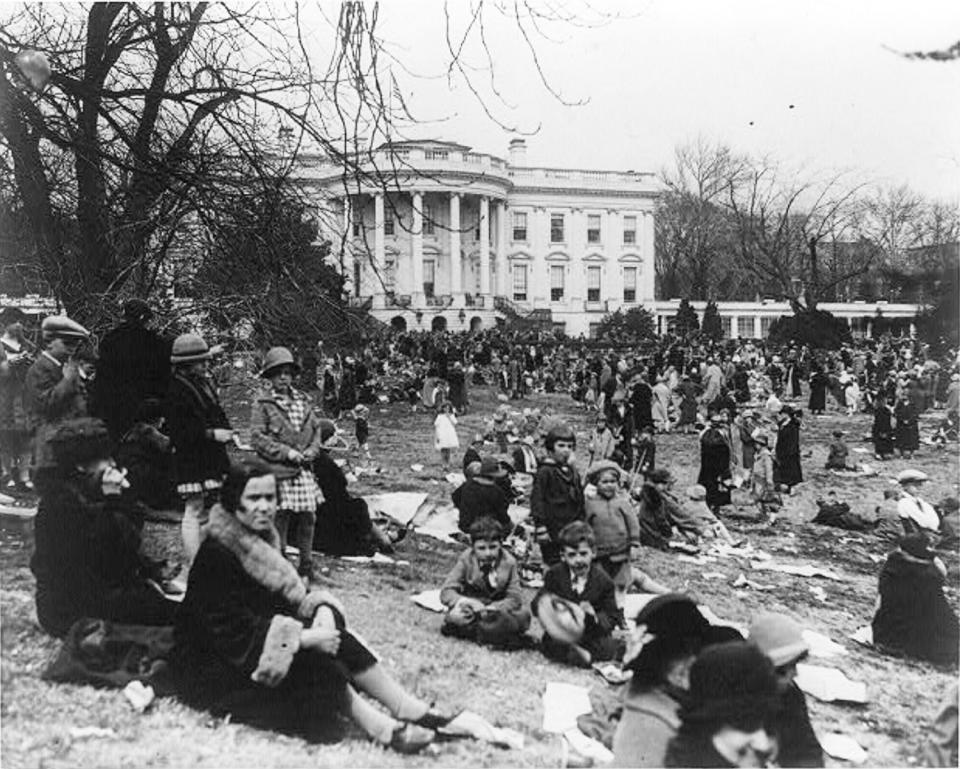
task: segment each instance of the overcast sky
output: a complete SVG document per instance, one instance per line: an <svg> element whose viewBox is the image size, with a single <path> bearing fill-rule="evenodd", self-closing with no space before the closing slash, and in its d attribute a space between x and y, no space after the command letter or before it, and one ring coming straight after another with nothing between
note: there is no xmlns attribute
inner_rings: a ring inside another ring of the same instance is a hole
<svg viewBox="0 0 960 769"><path fill-rule="evenodd" d="M592 6L621 16L598 28L550 27L559 42L535 42L547 79L570 101L587 100L584 106L563 106L538 82L530 56L514 26L491 20L488 29L499 86L514 108L495 107L500 120L538 133L528 137L528 164L536 165L656 171L670 161L674 145L698 136L725 141L738 150L772 157L814 171L854 169L865 178L883 183L906 183L925 195L960 200L960 63L910 61L891 52L944 48L960 38L960 3L956 0L797 0L640 0L624 3L595 0ZM480 151L504 156L510 135L488 118L462 81L439 78L450 56L445 50L443 0L381 0L379 27L392 52L410 70L393 69L413 114L429 120L411 134L460 141ZM449 0L454 28L462 28L469 16L468 0ZM484 64L475 46L466 59L476 65Z"/></svg>

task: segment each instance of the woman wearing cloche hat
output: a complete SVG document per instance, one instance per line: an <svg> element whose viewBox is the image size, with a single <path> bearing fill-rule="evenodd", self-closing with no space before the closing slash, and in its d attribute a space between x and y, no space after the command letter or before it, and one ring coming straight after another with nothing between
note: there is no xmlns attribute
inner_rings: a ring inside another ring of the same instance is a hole
<svg viewBox="0 0 960 769"><path fill-rule="evenodd" d="M274 465L278 488L278 506L275 523L283 550L286 546L290 519L296 515L297 546L300 554L299 573L309 579L313 576L312 551L318 504L324 500L311 467L323 444L321 425L309 399L293 386L293 378L300 368L289 349L282 347L272 347L265 355L260 376L270 383L253 404L251 414L251 440L260 457Z"/></svg>
<svg viewBox="0 0 960 769"><path fill-rule="evenodd" d="M226 444L233 440L234 433L220 403L215 389L208 376L208 362L213 354L204 339L197 334L187 333L177 337L172 345L171 360L174 371L166 403L166 422L174 449L174 465L178 492L184 501L184 515L181 528L184 545L185 563L189 568L200 546L200 520L203 513L214 501L213 497L220 487L222 479L229 466Z"/></svg>

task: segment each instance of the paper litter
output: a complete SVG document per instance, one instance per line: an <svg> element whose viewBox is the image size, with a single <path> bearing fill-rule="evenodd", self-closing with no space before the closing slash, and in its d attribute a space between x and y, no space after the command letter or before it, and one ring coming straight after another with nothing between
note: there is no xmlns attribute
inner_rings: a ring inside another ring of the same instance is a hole
<svg viewBox="0 0 960 769"><path fill-rule="evenodd" d="M866 625L861 627L848 637L862 645L870 647L873 645L873 638L872 625Z"/></svg>
<svg viewBox="0 0 960 769"><path fill-rule="evenodd" d="M827 596L826 592L822 587L814 585L810 585L809 588L810 593L818 600L821 602L827 602Z"/></svg>
<svg viewBox="0 0 960 769"><path fill-rule="evenodd" d="M153 687L145 684L138 680L133 680L123 690L123 694L137 712L144 712L155 699L155 693Z"/></svg>
<svg viewBox="0 0 960 769"><path fill-rule="evenodd" d="M353 563L369 563L385 565L409 565L410 562L406 560L395 559L378 552L371 556L341 556L341 560Z"/></svg>
<svg viewBox="0 0 960 769"><path fill-rule="evenodd" d="M737 588L748 587L755 590L765 591L774 589L775 585L771 585L758 583L745 577L745 576L742 572L731 584L732 587Z"/></svg>
<svg viewBox="0 0 960 769"><path fill-rule="evenodd" d="M802 565L779 564L774 562L761 562L755 561L750 563L752 568L758 570L768 570L809 578L818 576L837 581L843 581L843 578L831 570L806 564Z"/></svg>
<svg viewBox="0 0 960 769"><path fill-rule="evenodd" d="M421 507L425 505L427 494L419 492L393 492L384 494L363 497L371 511L382 513L404 525L408 524L417 514Z"/></svg>
<svg viewBox="0 0 960 769"><path fill-rule="evenodd" d="M447 610L440 600L440 589L433 589L431 590L426 590L412 596L411 601L423 608L435 612L442 613Z"/></svg>
<svg viewBox="0 0 960 769"><path fill-rule="evenodd" d="M702 572L702 578L710 580L715 579L726 579L726 575L720 572Z"/></svg>
<svg viewBox="0 0 960 769"><path fill-rule="evenodd" d="M415 463L410 465L410 469L418 473L423 471L425 466L419 463Z"/></svg>
<svg viewBox="0 0 960 769"><path fill-rule="evenodd" d="M822 701L829 702L837 701L864 704L868 702L866 684L849 679L839 669L801 663L797 667L796 682L800 689Z"/></svg>
<svg viewBox="0 0 960 769"><path fill-rule="evenodd" d="M468 736L483 741L509 748L522 749L524 745L523 735L513 729L497 727L493 725L481 716L469 711L463 711L438 731L442 734L454 736Z"/></svg>
<svg viewBox="0 0 960 769"><path fill-rule="evenodd" d="M577 753L598 763L609 763L613 761L614 757L613 753L602 744L586 735L578 728L574 728L564 732L563 736L569 747Z"/></svg>
<svg viewBox="0 0 960 769"><path fill-rule="evenodd" d="M802 635L803 639L809 647L811 656L823 658L828 658L845 655L847 651L844 647L834 642L827 636L815 631L809 630L803 630Z"/></svg>
<svg viewBox="0 0 960 769"><path fill-rule="evenodd" d="M577 729L577 717L592 712L592 706L590 702L587 688L573 684L561 682L548 682L542 696L543 704L543 731L562 734L568 731Z"/></svg>
<svg viewBox="0 0 960 769"><path fill-rule="evenodd" d="M833 758L858 763L864 762L867 758L867 754L857 741L846 735L836 733L818 734L818 741L825 752Z"/></svg>
<svg viewBox="0 0 960 769"><path fill-rule="evenodd" d="M452 472L448 473L444 476L447 482L455 486L459 486L466 482L465 474L461 473Z"/></svg>
<svg viewBox="0 0 960 769"><path fill-rule="evenodd" d="M104 728L92 726L86 727L72 727L69 732L70 738L75 739L102 738L114 739L118 738L117 733L111 728Z"/></svg>

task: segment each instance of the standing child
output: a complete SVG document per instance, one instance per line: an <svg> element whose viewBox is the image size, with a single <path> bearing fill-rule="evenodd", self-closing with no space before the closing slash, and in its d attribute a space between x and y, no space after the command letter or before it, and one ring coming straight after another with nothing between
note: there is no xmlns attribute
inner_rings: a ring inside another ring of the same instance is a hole
<svg viewBox="0 0 960 769"><path fill-rule="evenodd" d="M575 435L568 425L559 422L546 433L545 444L547 455L541 463L534 478L531 494L531 516L536 528L536 536L545 566L560 562L561 551L558 539L561 530L569 523L584 519L584 498L578 472L572 464L573 451L575 447Z"/></svg>
<svg viewBox="0 0 960 769"><path fill-rule="evenodd" d="M827 461L824 469L843 470L854 469L848 466L848 448L843 440L844 432L839 430L832 433L834 440L829 444Z"/></svg>
<svg viewBox="0 0 960 769"><path fill-rule="evenodd" d="M752 436L755 448L754 464L750 479L751 485L751 495L754 502L760 506L761 513L767 517L769 522L774 523L776 516L776 510L781 503L774 479L774 470L773 457L769 447L769 439L766 433L758 430Z"/></svg>
<svg viewBox="0 0 960 769"><path fill-rule="evenodd" d="M596 494L585 499L585 519L592 529L595 538L596 562L615 583L617 606L621 613L618 619L622 622L622 612L628 587L637 582L643 592L667 592L666 588L651 580L645 573L632 567L631 562L639 549L640 543L638 517L621 488L622 471L612 460L598 463L591 468L586 477L587 482L595 486Z"/></svg>
<svg viewBox="0 0 960 769"><path fill-rule="evenodd" d="M441 459L444 470L449 469L451 449L460 447L456 429L457 420L450 403L444 403L434 422L435 436L435 448L441 453Z"/></svg>
<svg viewBox="0 0 960 769"><path fill-rule="evenodd" d="M517 563L511 554L502 548L502 527L490 517L481 517L473 522L469 529L471 547L462 553L444 582L439 599L448 609L441 630L442 635L469 639L479 643L511 648L522 645L524 635L530 624L530 613L523 606Z"/></svg>
<svg viewBox="0 0 960 769"><path fill-rule="evenodd" d="M608 426L606 415L600 414L597 418L595 431L592 435L588 449L589 459L589 465L593 465L595 461L600 462L611 459L616 449L616 441L612 432Z"/></svg>
<svg viewBox="0 0 960 769"><path fill-rule="evenodd" d="M353 410L353 415L355 426L355 435L357 442L358 450L363 452L366 459L371 459L368 442L369 436L369 416L370 412L368 406L361 404L357 404Z"/></svg>
<svg viewBox="0 0 960 769"><path fill-rule="evenodd" d="M562 562L554 564L545 574L543 587L532 602L532 610L544 629L542 648L545 655L554 660L580 666L587 666L596 661L611 660L623 655L622 645L611 635L620 615L616 602L616 590L613 582L603 569L595 562L595 539L591 527L583 521L576 521L564 527L557 538L562 551Z"/></svg>

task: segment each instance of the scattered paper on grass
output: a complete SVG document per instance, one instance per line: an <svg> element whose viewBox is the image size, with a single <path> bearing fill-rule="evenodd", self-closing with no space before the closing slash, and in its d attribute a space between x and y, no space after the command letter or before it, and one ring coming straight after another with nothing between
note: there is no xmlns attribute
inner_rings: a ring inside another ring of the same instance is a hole
<svg viewBox="0 0 960 769"><path fill-rule="evenodd" d="M726 579L726 575L720 572L702 572L702 578L710 580L717 579Z"/></svg>
<svg viewBox="0 0 960 769"><path fill-rule="evenodd" d="M833 758L848 761L859 764L867 760L867 753L857 741L846 735L836 733L818 734L818 741L825 752Z"/></svg>
<svg viewBox="0 0 960 769"><path fill-rule="evenodd" d="M827 595L825 590L819 586L813 585L808 587L810 592L818 601L825 603L827 602Z"/></svg>
<svg viewBox="0 0 960 769"><path fill-rule="evenodd" d="M713 626L729 627L734 629L741 633L741 635L746 635L746 630L745 626L739 624L722 618L715 614L709 606L702 604L697 606L703 617Z"/></svg>
<svg viewBox="0 0 960 769"><path fill-rule="evenodd" d="M411 599L414 603L423 608L435 612L442 613L447 610L440 600L440 589L426 590L412 596Z"/></svg>
<svg viewBox="0 0 960 769"><path fill-rule="evenodd" d="M864 704L868 702L866 686L863 682L852 681L838 669L801 663L797 665L796 684L806 693L822 701L829 702L837 701Z"/></svg>
<svg viewBox="0 0 960 769"><path fill-rule="evenodd" d="M608 764L612 762L614 758L614 754L601 743L589 737L578 728L574 728L564 732L563 735L570 748L577 753L598 763Z"/></svg>
<svg viewBox="0 0 960 769"><path fill-rule="evenodd" d="M818 632L810 630L802 630L802 637L809 647L811 656L823 658L828 658L845 655L848 651L842 646L834 642L827 636Z"/></svg>
<svg viewBox="0 0 960 769"><path fill-rule="evenodd" d="M449 483L455 486L459 486L463 484L466 479L463 473L450 472L445 475L445 480Z"/></svg>
<svg viewBox="0 0 960 769"><path fill-rule="evenodd" d="M548 682L542 696L543 704L543 731L562 734L571 730L577 729L577 717L592 712L592 707L589 699L588 690L584 687L562 682Z"/></svg>
<svg viewBox="0 0 960 769"><path fill-rule="evenodd" d="M478 714L468 711L463 711L438 731L445 735L472 737L478 740L513 749L522 749L524 745L523 735L513 729L497 727Z"/></svg>
<svg viewBox="0 0 960 769"><path fill-rule="evenodd" d="M410 465L410 469L418 473L423 471L425 466L419 463L415 463Z"/></svg>
<svg viewBox="0 0 960 769"><path fill-rule="evenodd" d="M87 739L91 738L104 739L114 739L118 738L117 733L111 728L105 728L89 726L87 727L72 727L69 732L70 737L74 739Z"/></svg>
<svg viewBox="0 0 960 769"><path fill-rule="evenodd" d="M123 690L123 695L137 712L143 713L155 698L155 693L152 686L144 685L141 681L135 680L129 683Z"/></svg>
<svg viewBox="0 0 960 769"><path fill-rule="evenodd" d="M763 584L756 582L745 577L745 575L741 573L730 586L737 588L748 587L755 590L764 591L775 589L775 585Z"/></svg>
<svg viewBox="0 0 960 769"><path fill-rule="evenodd" d="M353 563L360 563L364 564L368 563L384 565L409 565L409 561L405 560L396 559L378 552L371 556L341 556L339 559Z"/></svg>
<svg viewBox="0 0 960 769"><path fill-rule="evenodd" d="M415 526L415 532L425 535L447 542L456 542L453 536L459 531L459 511L451 503L435 506L424 514L418 514L419 524Z"/></svg>
<svg viewBox="0 0 960 769"><path fill-rule="evenodd" d="M368 496L364 498L372 512L380 512L405 525L411 521L425 503L427 499L427 494L420 492L393 492L384 494Z"/></svg>
<svg viewBox="0 0 960 769"><path fill-rule="evenodd" d="M768 570L809 578L818 576L837 581L843 581L843 578L836 573L828 569L813 566L808 564L802 565L797 565L781 564L773 562L765 562L755 561L750 563L752 568L758 570Z"/></svg>
<svg viewBox="0 0 960 769"><path fill-rule="evenodd" d="M862 447L854 447L852 450L856 453L866 454L870 454L871 452L870 450Z"/></svg>
<svg viewBox="0 0 960 769"><path fill-rule="evenodd" d="M848 637L862 645L870 647L873 645L873 638L872 625L866 625L861 627Z"/></svg>

